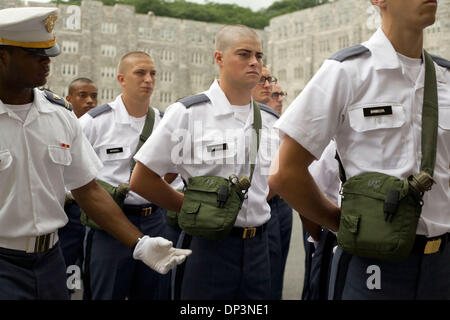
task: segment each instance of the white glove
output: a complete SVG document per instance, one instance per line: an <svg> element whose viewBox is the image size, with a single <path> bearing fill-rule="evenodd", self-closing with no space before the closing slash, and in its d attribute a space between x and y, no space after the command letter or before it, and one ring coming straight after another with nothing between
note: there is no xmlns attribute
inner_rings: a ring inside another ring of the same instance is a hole
<svg viewBox="0 0 450 320"><path fill-rule="evenodd" d="M192 251L188 249L183 249L173 248L172 242L162 237L150 237L146 235L139 240L133 252L133 259L140 260L157 272L161 274L166 274L171 269L184 261L186 257L192 253Z"/></svg>

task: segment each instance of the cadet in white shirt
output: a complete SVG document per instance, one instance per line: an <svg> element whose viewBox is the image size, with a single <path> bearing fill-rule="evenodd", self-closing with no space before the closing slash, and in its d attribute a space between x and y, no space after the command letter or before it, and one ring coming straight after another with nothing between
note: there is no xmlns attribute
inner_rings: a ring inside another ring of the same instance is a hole
<svg viewBox="0 0 450 320"><path fill-rule="evenodd" d="M327 60L302 92L275 126L285 133L278 155L278 172L269 178L269 184L287 200L296 210L315 222L337 232L339 226L340 209L325 198L307 172L308 164L320 155L333 136L348 179L364 172L375 171L404 179L420 171L422 155L421 143L425 72L423 46L423 29L434 23L437 6L437 1L411 0L371 0L372 4L381 9L382 27L365 43L339 53ZM338 259L342 252L339 247L334 257L336 270L334 285L330 293L330 298L357 299L450 299L450 249L449 243L450 221L449 207L450 201L449 182L450 148L450 63L443 59L435 59L438 102L437 152L433 178L435 183L430 191L425 192L421 216L417 228L414 246L408 258L399 262L390 262L350 255L349 259ZM365 111L378 110L378 116L372 116ZM371 267L376 266L377 274L372 271Z"/></svg>
<svg viewBox="0 0 450 320"><path fill-rule="evenodd" d="M100 225L125 245L133 247L142 236L135 249L135 257L160 272L167 273L170 268L184 260L185 256L160 239L145 236L129 222L105 190L93 180L102 165L89 143L86 139L74 114L65 108L70 106L61 99L48 92L35 89L45 84L49 71L50 58L58 55L60 51L52 31L57 17L57 8L24 7L0 10L0 180L2 184L0 191L0 299L67 299L66 270L56 231L66 224L68 220L63 208L66 185L80 206Z"/></svg>
<svg viewBox="0 0 450 320"><path fill-rule="evenodd" d="M132 158L136 151L148 116L153 112L153 120L149 119L153 125L154 130L160 122L161 113L158 109L149 107L156 80L156 70L152 58L144 52L130 52L123 56L119 62L117 79L122 88L122 93L114 101L102 106L95 108L80 118L81 125L88 140L103 163L104 167L97 173L97 178L115 187L125 183L129 183L131 172ZM104 231L92 227L87 235L85 272L89 282L92 299L153 299L169 299L169 275L160 275L132 257L133 251L116 240ZM164 236L166 226L165 213L162 209L131 191L127 193L124 202L123 210L129 220L138 228L150 236Z"/></svg>
<svg viewBox="0 0 450 320"><path fill-rule="evenodd" d="M244 26L225 26L216 35L215 61L219 68L220 78L212 84L210 88L202 94L183 99L168 108L160 125L136 155L137 164L131 179L131 189L148 199L169 210L179 212L184 200L184 195L174 190L159 177L169 172L178 172L186 183L191 177L204 176L218 176L228 179L232 174L249 176L250 168L248 158L250 146L257 142L252 134L254 122L254 109L251 96L251 90L261 78L262 58L261 40L253 30ZM228 236L221 240L212 240L199 236L192 236L190 247L194 253L184 267L184 272L181 285L181 299L270 299L270 270L266 224L270 217L270 208L266 201L269 191L267 183L267 173L270 165L271 155L263 155L262 146L268 145L269 135L262 134L251 186L236 219L234 226Z"/></svg>

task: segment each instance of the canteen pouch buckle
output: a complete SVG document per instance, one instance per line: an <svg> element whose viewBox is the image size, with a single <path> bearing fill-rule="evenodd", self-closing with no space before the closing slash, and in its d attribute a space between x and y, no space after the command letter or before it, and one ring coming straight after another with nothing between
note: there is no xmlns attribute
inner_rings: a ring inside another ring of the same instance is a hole
<svg viewBox="0 0 450 320"><path fill-rule="evenodd" d="M351 178L343 184L342 195L341 217L337 240L339 245L344 251L358 256L390 261L402 261L410 254L414 244L417 226L421 210L421 203L412 192L407 179L402 179L376 172L367 172Z"/></svg>
<svg viewBox="0 0 450 320"><path fill-rule="evenodd" d="M195 236L201 236L208 239L215 240L223 239L228 235L235 223L238 213L241 208L244 198L240 190L228 179L216 176L190 177L184 195L184 199L181 210L178 214L178 226L188 234Z"/></svg>
<svg viewBox="0 0 450 320"><path fill-rule="evenodd" d="M106 190L117 204L118 204L121 209L123 209L124 201L129 190L130 190L129 185L125 183L115 187L108 183L102 180L96 180L98 184ZM96 222L89 218L83 210L81 210L80 220L82 224L96 230L101 230L101 228Z"/></svg>

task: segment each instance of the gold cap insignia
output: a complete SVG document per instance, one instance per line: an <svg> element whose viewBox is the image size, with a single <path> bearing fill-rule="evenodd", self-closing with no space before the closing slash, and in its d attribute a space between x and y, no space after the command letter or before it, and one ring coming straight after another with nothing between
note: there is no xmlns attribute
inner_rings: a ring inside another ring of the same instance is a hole
<svg viewBox="0 0 450 320"><path fill-rule="evenodd" d="M49 33L54 29L55 23L58 17L57 16L55 13L51 13L44 21L44 22L46 29Z"/></svg>

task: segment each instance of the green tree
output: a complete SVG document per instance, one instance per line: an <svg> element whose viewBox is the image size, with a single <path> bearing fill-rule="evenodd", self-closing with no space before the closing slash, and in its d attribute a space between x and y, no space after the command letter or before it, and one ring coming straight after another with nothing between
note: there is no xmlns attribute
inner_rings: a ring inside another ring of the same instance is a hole
<svg viewBox="0 0 450 320"><path fill-rule="evenodd" d="M163 16L216 23L221 24L243 24L258 29L262 29L269 24L271 18L318 5L329 2L329 0L280 0L275 2L267 8L255 12L250 9L233 4L220 4L209 1L204 5L182 0L176 0L169 2L162 0L100 0L106 5L113 5L118 3L132 5L135 7L136 13L141 13L145 14L151 11L157 16ZM53 3L60 4L71 4L80 5L82 0L52 0Z"/></svg>

